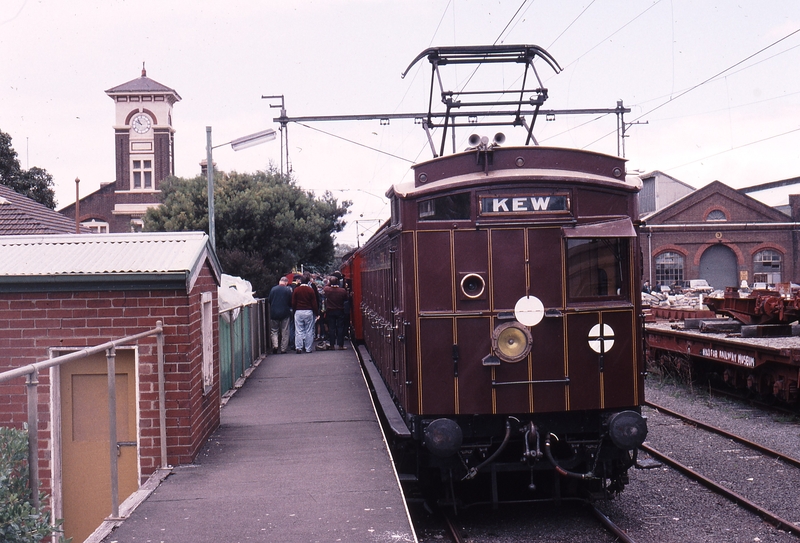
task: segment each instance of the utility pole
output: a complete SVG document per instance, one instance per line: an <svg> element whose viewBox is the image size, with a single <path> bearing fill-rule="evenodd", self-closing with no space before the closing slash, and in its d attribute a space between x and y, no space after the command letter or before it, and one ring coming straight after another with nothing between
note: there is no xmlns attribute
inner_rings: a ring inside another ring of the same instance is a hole
<svg viewBox="0 0 800 543"><path fill-rule="evenodd" d="M282 178L284 171L284 154L286 157L287 170L291 171L288 164L288 128L287 123L281 123L280 131L281 133L281 148L280 171ZM286 118L286 113L284 99L284 95L277 95L263 96L262 94L262 99L274 100L275 99L280 99L280 104L269 104L269 108L280 108L280 118Z"/></svg>

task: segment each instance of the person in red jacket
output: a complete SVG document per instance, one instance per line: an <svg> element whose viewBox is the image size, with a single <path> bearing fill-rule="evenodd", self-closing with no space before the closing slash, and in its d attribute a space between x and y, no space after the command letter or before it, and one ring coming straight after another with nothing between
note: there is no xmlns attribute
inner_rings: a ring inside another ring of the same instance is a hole
<svg viewBox="0 0 800 543"><path fill-rule="evenodd" d="M310 276L307 274L302 277L301 282L294 290L292 296L292 307L295 312L295 343L296 353L299 354L304 350L308 353L312 352L313 348L314 332L314 327L319 311L317 300L317 294L314 288L309 285L310 280Z"/></svg>
<svg viewBox="0 0 800 543"><path fill-rule="evenodd" d="M345 312L345 306L348 299L348 293L339 283L339 279L336 275L329 278L329 286L325 287L324 291L325 293L329 335L329 344L332 349L344 349L344 338L347 321L347 316Z"/></svg>

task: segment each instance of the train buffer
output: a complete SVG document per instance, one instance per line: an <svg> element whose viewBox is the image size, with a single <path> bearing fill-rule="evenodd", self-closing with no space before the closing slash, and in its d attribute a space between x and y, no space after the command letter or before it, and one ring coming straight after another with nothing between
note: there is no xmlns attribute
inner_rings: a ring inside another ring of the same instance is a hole
<svg viewBox="0 0 800 543"><path fill-rule="evenodd" d="M417 542L356 354L351 350L267 356L222 410L222 423L192 465L177 467L135 510L110 533L95 541L125 543L149 541L176 543L209 543L248 541L281 543L386 541Z"/></svg>

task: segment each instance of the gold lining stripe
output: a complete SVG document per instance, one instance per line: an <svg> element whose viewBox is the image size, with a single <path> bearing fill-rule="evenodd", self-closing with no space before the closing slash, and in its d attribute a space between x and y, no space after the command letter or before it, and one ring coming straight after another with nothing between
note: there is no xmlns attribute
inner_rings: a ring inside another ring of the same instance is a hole
<svg viewBox="0 0 800 543"><path fill-rule="evenodd" d="M605 408L605 401L604 378L604 369L600 373L600 408L603 409ZM598 319L600 327L600 331L601 337L604 337L603 311L601 309L598 313ZM604 356L605 352L605 343L604 341L600 343L602 345L601 349L604 354L600 356ZM603 368L605 365L605 361L603 361Z"/></svg>
<svg viewBox="0 0 800 543"><path fill-rule="evenodd" d="M561 237L560 246L561 259L560 257L562 281L561 282L561 306L566 309L567 293L567 272L566 257L565 238ZM569 338L568 329L568 315L565 311L561 318L562 322L563 348L563 368L565 376L569 376L569 351L568 342ZM565 400L565 411L570 411L570 384L567 382L564 388Z"/></svg>
<svg viewBox="0 0 800 543"><path fill-rule="evenodd" d="M451 277L451 310L454 315L457 311L457 297L455 251L455 230L449 230L450 257ZM454 414L460 414L459 384L457 373L453 375ZM457 328L458 318L451 318L452 340L452 345L458 345L458 335Z"/></svg>

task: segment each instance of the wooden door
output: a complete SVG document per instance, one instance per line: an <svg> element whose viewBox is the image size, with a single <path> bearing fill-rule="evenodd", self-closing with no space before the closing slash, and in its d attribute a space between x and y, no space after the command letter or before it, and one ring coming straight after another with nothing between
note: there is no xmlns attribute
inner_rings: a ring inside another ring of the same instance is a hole
<svg viewBox="0 0 800 543"><path fill-rule="evenodd" d="M61 403L61 436L62 496L65 536L76 541L84 541L112 512L110 472L107 360L104 353L66 364L61 368L60 381ZM135 353L132 349L116 350L116 378L118 483L120 503L138 489L138 473Z"/></svg>

